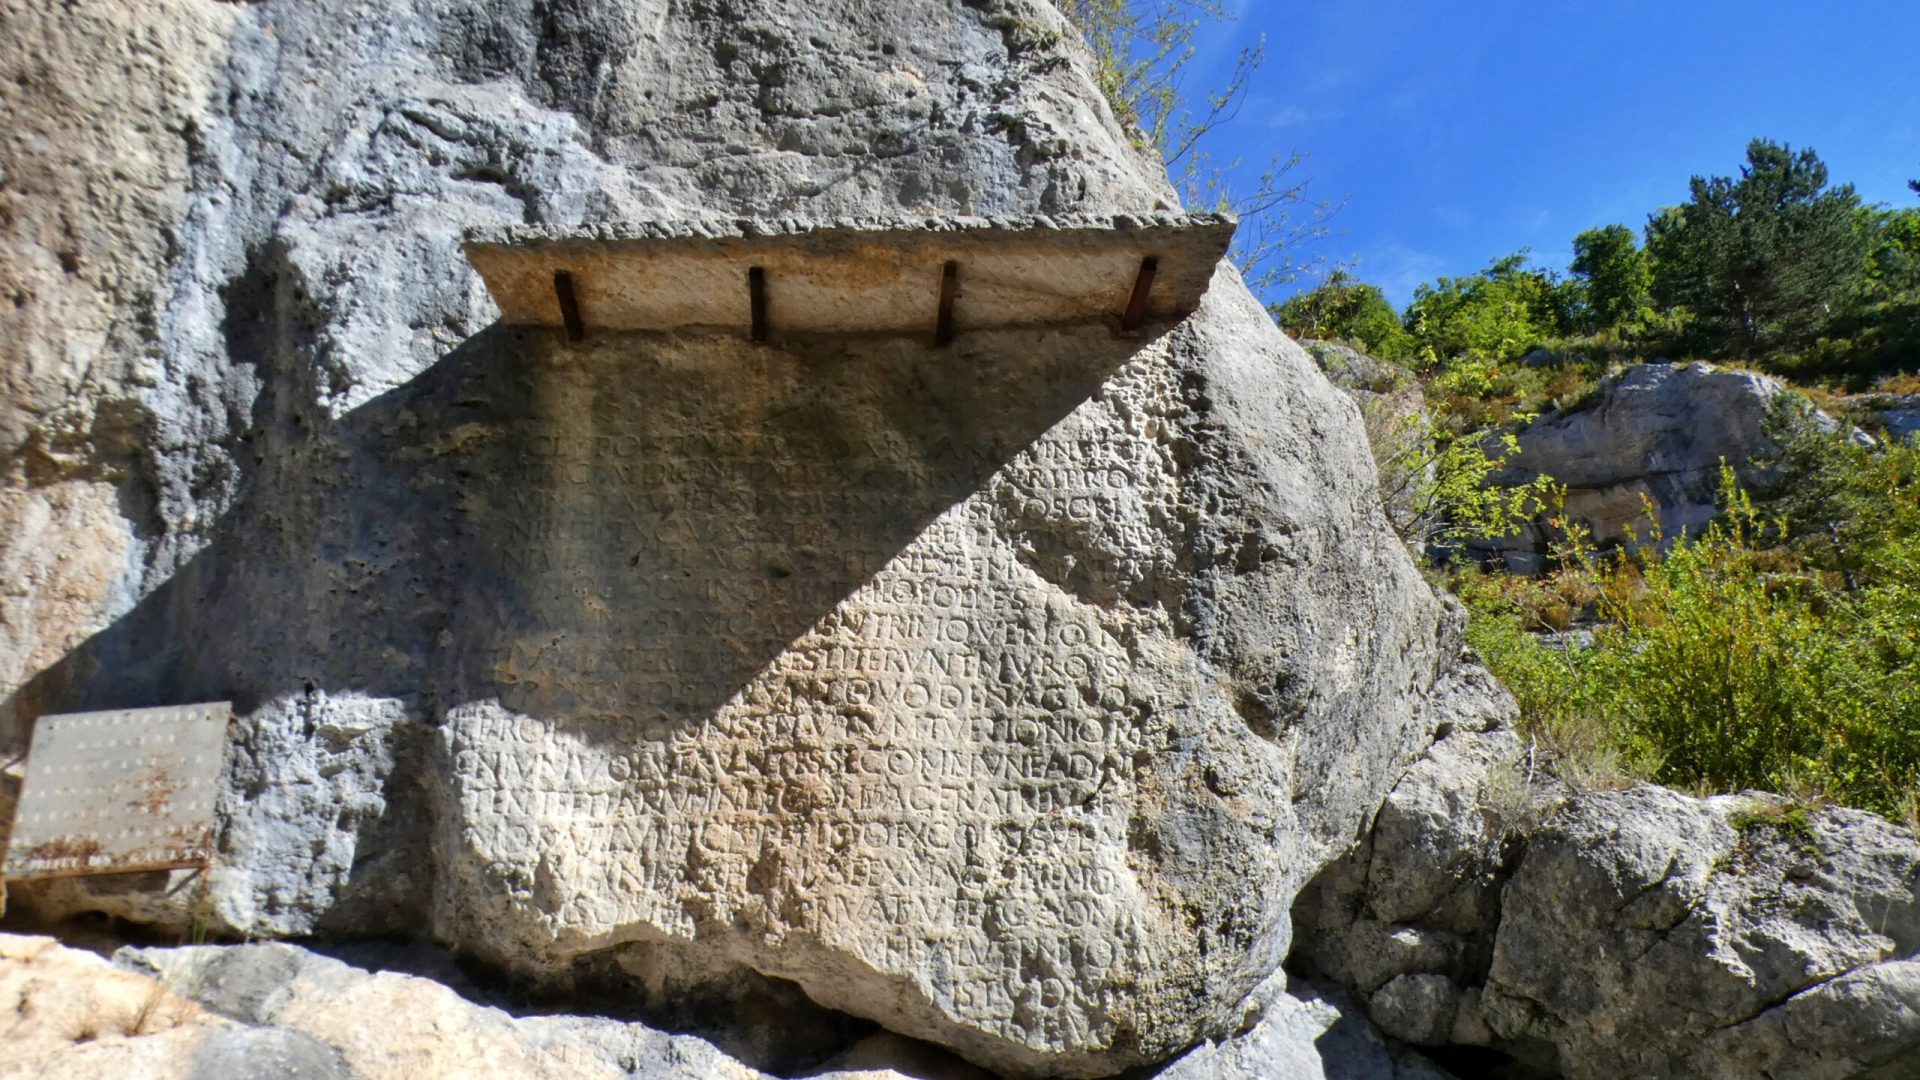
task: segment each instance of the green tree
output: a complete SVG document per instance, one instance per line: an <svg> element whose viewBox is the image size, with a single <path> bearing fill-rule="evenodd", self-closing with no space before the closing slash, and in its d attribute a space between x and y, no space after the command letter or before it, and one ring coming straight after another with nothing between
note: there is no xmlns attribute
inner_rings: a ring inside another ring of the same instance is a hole
<svg viewBox="0 0 1920 1080"><path fill-rule="evenodd" d="M1687 204L1649 218L1646 244L1653 255L1654 295L1664 308L1691 310L1715 352L1758 355L1812 338L1863 283L1867 240L1856 219L1860 201L1851 184L1828 188L1828 170L1813 151L1756 138L1748 147L1740 178L1694 176Z"/></svg>
<svg viewBox="0 0 1920 1080"><path fill-rule="evenodd" d="M1920 208L1893 209L1876 206L1862 208L1859 219L1861 227L1869 238L1869 255L1866 271L1876 298L1886 298L1920 291Z"/></svg>
<svg viewBox="0 0 1920 1080"><path fill-rule="evenodd" d="M1367 353L1380 359L1401 360L1411 356L1414 341L1401 324L1400 316L1378 287L1355 280L1343 270L1336 270L1317 289L1296 295L1272 310L1283 329L1297 337L1338 339L1359 343Z"/></svg>
<svg viewBox="0 0 1920 1080"><path fill-rule="evenodd" d="M1570 272L1583 282L1593 330L1614 329L1633 317L1649 303L1652 275L1647 255L1641 250L1631 229L1618 224L1585 231L1576 236L1573 243L1574 257L1570 265Z"/></svg>
<svg viewBox="0 0 1920 1080"><path fill-rule="evenodd" d="M1576 292L1550 272L1527 269L1528 254L1524 251L1494 261L1482 273L1456 278L1441 277L1434 283L1419 286L1405 316L1405 325L1415 339L1418 357L1427 367L1439 367L1456 360L1495 362L1513 359L1547 339L1568 332L1577 317Z"/></svg>

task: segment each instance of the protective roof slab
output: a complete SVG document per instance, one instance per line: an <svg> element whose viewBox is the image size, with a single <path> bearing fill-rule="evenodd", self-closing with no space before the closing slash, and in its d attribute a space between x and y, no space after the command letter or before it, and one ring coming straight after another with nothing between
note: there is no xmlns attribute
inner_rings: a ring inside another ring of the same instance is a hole
<svg viewBox="0 0 1920 1080"><path fill-rule="evenodd" d="M1195 307L1232 240L1235 219L1220 214L1149 214L1105 216L859 220L826 223L761 219L587 226L567 232L524 226L469 231L464 248L510 324L567 327L572 337L595 330L736 333L760 338L790 335L927 335L937 340L972 330L1110 320L1123 328L1184 317Z"/></svg>
<svg viewBox="0 0 1920 1080"><path fill-rule="evenodd" d="M27 760L27 772L1 874L7 878L53 877L206 866L211 860L213 815L233 709L223 703L41 716L36 723Z"/></svg>

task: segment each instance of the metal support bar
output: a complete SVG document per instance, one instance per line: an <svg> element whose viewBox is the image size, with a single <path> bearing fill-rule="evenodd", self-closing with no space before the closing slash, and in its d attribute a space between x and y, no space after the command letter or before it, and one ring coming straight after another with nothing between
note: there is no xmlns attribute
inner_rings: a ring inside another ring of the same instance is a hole
<svg viewBox="0 0 1920 1080"><path fill-rule="evenodd" d="M1122 330L1128 332L1136 331L1143 321L1147 310L1149 297L1157 270L1158 257L1146 256L1141 262L1127 307L1121 321Z"/></svg>
<svg viewBox="0 0 1920 1080"><path fill-rule="evenodd" d="M768 331L768 305L766 287L766 273L764 267L750 267L748 276L751 310L751 338L757 342L767 341Z"/></svg>
<svg viewBox="0 0 1920 1080"><path fill-rule="evenodd" d="M568 342L578 342L583 339L585 330L581 313L579 308L572 275L569 271L559 270L554 273L553 284Z"/></svg>
<svg viewBox="0 0 1920 1080"><path fill-rule="evenodd" d="M939 298L938 314L934 342L937 347L947 347L954 337L953 308L958 286L958 263L954 261L947 261L944 266Z"/></svg>

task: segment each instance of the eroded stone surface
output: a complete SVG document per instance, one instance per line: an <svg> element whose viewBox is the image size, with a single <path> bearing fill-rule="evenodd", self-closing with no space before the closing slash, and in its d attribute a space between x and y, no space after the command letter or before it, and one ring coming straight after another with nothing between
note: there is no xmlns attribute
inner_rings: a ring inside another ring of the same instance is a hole
<svg viewBox="0 0 1920 1080"><path fill-rule="evenodd" d="M1291 570L1330 537L1244 486L1242 469L1297 469L1283 457L1210 459L1199 440L1234 438L1261 369L1306 375L1299 351L1249 319L1236 347L1178 330L1144 351L1075 333L973 336L956 357L905 342L795 356L734 341L597 340L573 351L528 335L523 369L537 436L487 439L488 413L468 413L473 440L492 446L462 506L512 591L468 612L480 629L459 659L463 705L448 711L435 772L446 778L436 923L443 935L504 965L540 974L586 952L636 944L655 962L720 971L735 963L797 981L824 1004L945 1042L1001 1069L1096 1071L1155 1059L1224 1020L1286 951L1282 898L1316 859L1315 832L1358 810L1374 778L1343 775L1353 762L1328 753L1326 775L1304 777L1338 712L1379 717L1367 670L1340 640L1272 649L1282 609L1318 605ZM1245 306L1228 274L1201 316ZM1378 754L1417 723L1411 700L1376 743ZM1193 484L1213 484L1213 514L1203 521L1190 503ZM1246 605L1194 607L1202 589L1248 597ZM1217 611L1200 641L1190 620ZM1219 535L1241 521L1265 533Z"/></svg>
<svg viewBox="0 0 1920 1080"><path fill-rule="evenodd" d="M1365 1019L1356 1003L1344 994L1310 984L1291 984L1287 993L1278 997L1238 1035L1200 1046L1153 1075L1155 1080L1216 1080L1220 1078L1271 1078L1275 1080L1452 1080L1450 1075L1417 1053L1388 1043Z"/></svg>
<svg viewBox="0 0 1920 1080"><path fill-rule="evenodd" d="M1650 1076L1737 1077L1785 1069L1804 1075L1855 1076L1913 1059L1920 1042L1920 1013L1913 1010L1912 960L1920 949L1920 847L1909 832L1863 812L1828 808L1782 826L1764 823L1785 808L1767 797L1726 796L1700 801L1650 786L1584 797L1547 820L1534 835L1507 891L1483 1005L1491 1028L1505 1039L1554 1045L1559 1069L1574 1077L1610 1076L1622 1067ZM1837 1022L1845 1001L1875 1019L1864 1023Z"/></svg>
<svg viewBox="0 0 1920 1080"><path fill-rule="evenodd" d="M97 955L65 948L48 938L0 934L0 1038L8 1051L0 1057L0 1076L31 1078L58 1076L188 1076L193 1058L207 1032L226 1027L226 1022L155 980L114 967Z"/></svg>
<svg viewBox="0 0 1920 1080"><path fill-rule="evenodd" d="M1525 484L1543 475L1566 487L1564 516L1586 528L1597 543L1614 544L1699 534L1718 515L1723 463L1731 467L1743 488L1763 491L1779 482L1769 460L1775 449L1767 430L1768 418L1782 394L1793 394L1778 378L1700 363L1640 363L1605 377L1588 399L1540 418L1518 433L1519 451L1493 479L1499 484ZM1505 541L1474 546L1506 555L1512 568L1533 571L1552 545L1553 533L1538 524ZM1830 431L1837 423L1830 416L1809 408L1808 420Z"/></svg>
<svg viewBox="0 0 1920 1080"><path fill-rule="evenodd" d="M232 475L207 461L206 430L228 420L218 392L177 383L150 346L168 301L167 270L189 211L193 148L185 134L207 123L229 33L241 14L230 6L194 0L172 0L135 6L10 0L0 11L0 178L0 521L0 688L9 693L134 604L150 566L164 571L179 550L170 534L202 534L211 520L193 520L188 477L198 470L199 497L217 497ZM0 723L0 744L23 738L32 710L18 729ZM163 514L176 526L164 534L151 526Z"/></svg>
<svg viewBox="0 0 1920 1080"><path fill-rule="evenodd" d="M160 374L133 390L155 418L87 511L144 540L110 581L130 610L48 671L22 647L14 712L232 698L240 715L208 910L235 934L377 934L420 928L523 975L565 985L582 965L616 967L656 998L787 977L814 999L1011 1071L1093 1075L1157 1061L1237 1025L1285 954L1292 892L1357 830L1426 733L1445 617L1384 525L1356 415L1226 270L1195 317L1149 341L1121 341L1100 327L966 334L948 351L909 341L757 347L738 339L600 335L571 351L552 332L505 328L458 248L467 228L714 216L803 218L1164 212L1172 192L1112 120L1056 11L1026 3L592 3L540 15L517 3L221 5L205 111L161 141L188 166L154 176L182 215L144 227L141 266L167 288L129 346ZM25 895L49 914L96 909L187 925L148 891ZM106 5L20 9L43 36L117 29ZM62 173L73 190L113 200L113 171L91 166Z"/></svg>
<svg viewBox="0 0 1920 1080"><path fill-rule="evenodd" d="M517 1016L467 1000L434 980L387 971L371 972L286 944L121 950L113 963L42 937L0 935L0 1031L9 1052L0 1059L0 1076L175 1080L252 1076L371 1080L433 1080L481 1075L528 1080L647 1077L665 1080L768 1080L766 1076L700 1039L600 1017ZM865 1040L810 1074L826 1080L974 1080L979 1075L938 1049L896 1038Z"/></svg>
<svg viewBox="0 0 1920 1080"><path fill-rule="evenodd" d="M1311 354L1329 379L1358 405L1379 476L1383 503L1398 533L1416 543L1434 523L1425 493L1432 483L1435 466L1427 446L1433 423L1422 386L1411 370L1393 362L1380 360L1338 342L1305 340L1300 343Z"/></svg>
<svg viewBox="0 0 1920 1080"><path fill-rule="evenodd" d="M1395 787L1362 848L1322 873L1296 908L1299 966L1357 991L1382 1031L1418 1045L1492 1047L1555 1076L1737 1077L1761 1075L1836 1077L1909 1076L1920 1045L1920 1012L1915 1009L1916 912L1920 912L1920 847L1909 832L1869 814L1840 809L1794 810L1775 797L1756 795L1696 799L1646 785L1618 791L1572 791L1556 782L1526 785L1528 747L1506 731L1454 731Z"/></svg>
<svg viewBox="0 0 1920 1080"><path fill-rule="evenodd" d="M434 979L392 971L371 971L285 944L122 949L112 963L43 938L0 935L0 1031L9 1041L0 1076L117 1080L130 1074L155 1080L247 1076L430 1080L481 1075L533 1080L636 1076L669 1080L768 1080L768 1076L702 1039L602 1017L512 1014L468 999ZM1415 1054L1386 1043L1339 993L1300 984L1249 1017L1244 1031L1200 1047L1151 1075L1158 1080L1270 1077L1286 1080L1447 1080L1447 1074ZM825 1080L990 1080L990 1075L933 1046L882 1032L859 1039L816 1066L775 1074Z"/></svg>

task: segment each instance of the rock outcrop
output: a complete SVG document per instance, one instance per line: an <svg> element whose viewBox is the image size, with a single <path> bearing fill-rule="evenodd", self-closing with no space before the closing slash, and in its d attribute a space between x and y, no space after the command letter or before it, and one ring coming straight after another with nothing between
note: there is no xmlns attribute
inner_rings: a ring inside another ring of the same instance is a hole
<svg viewBox="0 0 1920 1080"><path fill-rule="evenodd" d="M9 1048L0 1076L147 1077L153 1078L285 1076L411 1080L482 1075L513 1078L652 1077L692 1080L761 1080L766 1077L701 1039L608 1019L511 1015L499 1008L471 1003L437 981L389 971L371 972L289 945L123 950L116 964L41 938L0 935L0 1033ZM844 1069L829 1065L811 1075L847 1080L921 1076L962 1080L979 1074L927 1047L892 1043L860 1046L849 1052L869 1063ZM930 1062L932 1070L896 1072Z"/></svg>
<svg viewBox="0 0 1920 1080"><path fill-rule="evenodd" d="M1364 427L1374 458L1384 507L1400 536L1417 537L1429 508L1425 504L1425 486L1431 483L1434 465L1427 444L1431 434L1431 420L1424 391L1410 369L1371 356L1337 342L1308 340L1300 342L1332 383L1346 393L1360 409Z"/></svg>
<svg viewBox="0 0 1920 1080"><path fill-rule="evenodd" d="M1452 625L1385 524L1357 414L1223 266L1193 317L1135 340L1091 325L963 333L950 349L879 337L764 345L726 336L597 334L576 347L549 331L505 328L458 247L463 230L723 216L805 218L1148 212L1173 206L1173 192L1112 118L1071 28L1046 4L1003 1L526 4L517 2L54 4L7 4L0 84L19 117L5 157L8 404L10 592L0 600L12 751L38 714L63 709L232 699L240 714L211 873L19 885L11 902L44 915L89 911L242 935L431 935L550 993L613 974L636 1007L733 1001L791 983L817 1008L854 1015L1008 1073L1104 1076L1231 1035L1276 994L1292 895L1363 826L1401 766L1428 740Z"/></svg>
<svg viewBox="0 0 1920 1080"><path fill-rule="evenodd" d="M8 1045L0 1076L111 1080L136 1075L149 1080L291 1076L369 1080L448 1080L479 1075L524 1080L645 1077L656 1080L770 1080L707 1039L614 1019L513 1012L463 996L452 987L464 981L443 955L415 950L361 950L445 974L447 982L400 970L370 970L288 944L121 949L111 961L40 938L0 934L0 1037ZM1305 989L1280 995L1239 1034L1202 1046L1153 1074L1155 1080L1214 1080L1225 1077L1281 1077L1287 1080L1445 1080L1445 1075L1412 1051L1391 1048L1338 994ZM857 1032L851 1045L819 1064L781 1073L821 1080L990 1080L988 1075L938 1048L890 1034ZM791 1043L778 1012L762 1012L732 1032L734 1037Z"/></svg>
<svg viewBox="0 0 1920 1080"><path fill-rule="evenodd" d="M1378 1027L1401 1042L1486 1048L1580 1077L1622 1061L1655 1075L1897 1075L1914 1052L1914 840L1876 818L1654 791L1547 792L1506 723L1512 704L1461 651L1458 616L1428 590L1383 515L1360 414L1222 266L1191 316L1130 335L1090 322L961 331L950 347L881 334L763 342L729 334L562 333L505 325L459 247L470 228L551 232L699 219L1031 218L1171 212L1175 194L1105 105L1074 32L1049 5L1025 0L410 0L406 3L12 0L0 5L0 372L1 501L0 760L13 761L44 712L231 699L238 710L211 869L13 883L14 918L98 913L164 928L325 944L414 935L450 948L497 987L583 1015L514 1014L398 971L371 972L285 944L120 952L118 966L35 939L0 938L0 1068L66 1075L405 1074L756 1076L1430 1076L1433 1068L1309 981L1288 986L1283 958L1357 994ZM1750 377L1651 367L1612 384L1595 410L1535 426L1580 451L1526 462L1590 490L1596 513L1670 484L1678 531L1727 448L1681 430L1707 406L1749 416ZM1606 444L1649 480L1572 473Z"/></svg>
<svg viewBox="0 0 1920 1080"><path fill-rule="evenodd" d="M1844 399L1851 412L1862 417L1862 422L1894 442L1911 442L1920 431L1920 395L1906 394L1865 393Z"/></svg>
<svg viewBox="0 0 1920 1080"><path fill-rule="evenodd" d="M1519 451L1493 481L1518 486L1544 474L1566 487L1565 517L1589 529L1595 543L1606 544L1699 532L1717 515L1722 463L1732 466L1743 484L1765 482L1765 459L1772 449L1764 425L1776 398L1788 390L1774 377L1699 364L1648 363L1631 366L1604 379L1587 401L1542 417L1518 432ZM1505 557L1516 570L1532 570L1552 539L1536 526L1503 543L1474 545L1481 553Z"/></svg>
<svg viewBox="0 0 1920 1080"><path fill-rule="evenodd" d="M1648 785L1576 792L1545 778L1544 766L1510 731L1455 729L1389 795L1367 842L1308 889L1297 910L1299 967L1357 991L1382 1032L1415 1045L1488 1047L1556 1077L1912 1077L1920 1064L1920 843L1911 832L1868 814L1842 809L1807 809L1764 794L1697 799Z"/></svg>

